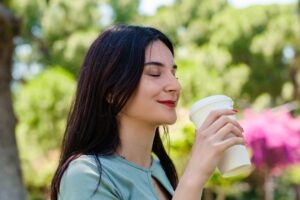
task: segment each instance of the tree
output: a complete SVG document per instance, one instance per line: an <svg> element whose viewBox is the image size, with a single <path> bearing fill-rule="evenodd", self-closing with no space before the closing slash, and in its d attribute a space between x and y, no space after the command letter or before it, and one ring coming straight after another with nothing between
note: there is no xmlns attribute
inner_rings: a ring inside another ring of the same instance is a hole
<svg viewBox="0 0 300 200"><path fill-rule="evenodd" d="M17 141L19 141L18 146L21 152L22 169L24 172L24 182L29 190L31 198L44 198L49 190L51 181L59 159L59 153L61 142L65 127L67 116L71 105L71 101L74 95L76 83L73 75L61 67L54 67L52 66L37 75L23 84L13 92L15 113L19 118L16 133Z"/></svg>
<svg viewBox="0 0 300 200"><path fill-rule="evenodd" d="M103 16L97 0L74 1L64 0L51 1L39 0L26 1L22 0L15 0L11 2L12 9L20 16L21 16L24 23L22 28L23 30L20 41L19 39L18 45L26 45L31 47L32 51L31 55L32 59L27 65L29 69L33 63L40 63L43 67L48 66L62 66L74 74L77 74L85 53L88 47L91 43L101 31L101 19ZM18 60L18 62L25 62L22 60Z"/></svg>
<svg viewBox="0 0 300 200"><path fill-rule="evenodd" d="M76 74L87 48L93 39L102 31L103 27L114 23L137 24L155 26L169 35L176 45L176 61L179 67L178 75L183 87L181 102L185 108L195 100L211 94L220 93L225 93L236 99L241 99L241 104L236 103L238 107L253 105L255 101L263 95L268 95L269 105L276 105L299 98L299 33L299 26L291 26L295 19L292 5L286 6L260 6L242 9L237 9L230 7L226 0L204 0L200 2L196 0L174 0L173 6L160 6L155 16L147 16L138 12L139 0L89 0L81 1L57 0L53 1L45 0L15 0L10 2L12 8L17 15L22 17L23 24L21 37L18 38L18 46L29 46L32 50L26 62L19 56L17 62L27 65L28 70L38 62L42 70L58 65ZM40 115L38 111L43 111L39 107L34 110L29 107L29 102L36 103L27 90L29 85L21 88L17 96L23 93L27 98L22 99L26 105L18 112L16 106L16 114L20 115L20 129L25 126L31 128L21 131L28 133L28 129L35 136L30 139L41 139L48 142L45 135L48 130L59 134L60 130L53 126L53 129L43 128L50 124L42 116L53 119L51 115L57 111L47 112ZM295 51L295 57L288 63L282 61L282 50L289 44ZM189 142L181 142L178 146L180 153L180 165L193 142L192 138ZM27 118L31 114L39 115L40 122L39 127ZM295 92L294 97L286 94L284 98L282 93L286 93L286 84L289 91ZM53 137L50 141L48 150L57 144ZM109 16L109 22L103 23L103 19ZM24 103L18 99L14 99L16 104ZM103 9L105 6L111 13L107 14ZM25 168L25 176L32 178ZM185 138L187 130L182 130ZM21 154L27 156L29 152ZM51 94L47 93L51 97L56 96ZM22 114L27 111L27 116ZM37 142L38 146L43 143Z"/></svg>
<svg viewBox="0 0 300 200"><path fill-rule="evenodd" d="M12 57L14 49L13 39L19 32L20 26L20 22L14 14L0 2L0 114L0 164L0 200L7 200L11 199L18 200L26 200L26 193L22 181L22 176L15 135L16 118L13 111L11 96L10 85L11 81Z"/></svg>

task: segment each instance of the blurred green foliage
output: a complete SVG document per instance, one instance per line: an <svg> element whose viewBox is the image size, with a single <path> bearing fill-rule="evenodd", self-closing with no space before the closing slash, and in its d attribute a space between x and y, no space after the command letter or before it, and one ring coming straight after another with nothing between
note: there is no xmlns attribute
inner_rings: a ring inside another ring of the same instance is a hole
<svg viewBox="0 0 300 200"><path fill-rule="evenodd" d="M17 126L16 134L22 163L22 169L24 172L24 177L27 187L32 189L49 187L53 174L54 169L57 165L59 150L65 126L66 118L68 114L75 88L75 80L72 74L60 67L53 67L44 71L26 84L23 85L14 92L14 107L19 122Z"/></svg>
<svg viewBox="0 0 300 200"><path fill-rule="evenodd" d="M47 193L52 175L57 163L61 138L64 131L64 126L71 100L74 94L75 80L86 50L94 39L106 26L117 23L123 23L155 26L171 37L175 44L175 58L178 65L178 78L182 85L182 93L179 108L183 110L183 118L179 117L178 124L171 131L171 154L180 173L182 172L194 139L194 127L187 119L187 108L196 100L209 95L220 93L224 93L236 100L236 108L243 109L250 106L260 108L277 106L292 101L300 102L300 71L299 67L300 53L300 25L296 4L283 5L256 6L240 9L234 8L228 4L226 0L184 0L175 0L171 6L160 6L154 16L149 16L139 12L139 0L76 0L72 1L64 0L47 1L29 0L15 0L5 1L23 21L23 29L21 37L16 39L16 45L21 48L27 45L31 45L30 60L25 60L21 50L15 57L15 63L25 63L29 71L37 62L43 67L44 71L32 79L20 79L16 80L21 86L14 91L14 101L15 109L19 122L17 128L17 136L24 174L27 187L31 193L32 199L44 199L43 195L35 196L37 191ZM223 180L216 171L207 185L213 196L223 197L225 192L229 199L260 199L259 193L260 185L250 185L254 180L241 177L231 180ZM290 184L299 184L299 172L297 168L283 175L284 178L278 181L286 186ZM276 199L280 199L279 189ZM285 54L286 50L290 50L290 54Z"/></svg>

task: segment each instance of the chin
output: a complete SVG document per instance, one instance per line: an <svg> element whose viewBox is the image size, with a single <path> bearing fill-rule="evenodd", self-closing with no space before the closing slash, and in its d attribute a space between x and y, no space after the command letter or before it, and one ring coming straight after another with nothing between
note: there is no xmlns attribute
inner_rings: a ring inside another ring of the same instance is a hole
<svg viewBox="0 0 300 200"><path fill-rule="evenodd" d="M166 125L173 125L177 120L177 116L170 118L166 120L163 120L165 121L161 124Z"/></svg>

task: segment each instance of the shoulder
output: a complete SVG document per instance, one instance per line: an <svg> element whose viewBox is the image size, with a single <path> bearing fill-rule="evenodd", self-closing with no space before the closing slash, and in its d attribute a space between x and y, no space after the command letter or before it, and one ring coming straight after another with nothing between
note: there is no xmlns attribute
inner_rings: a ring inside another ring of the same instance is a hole
<svg viewBox="0 0 300 200"><path fill-rule="evenodd" d="M152 167L151 165L152 176L156 178L164 187L169 193L173 195L174 193L174 189L171 184L161 164L159 159L157 158L153 158Z"/></svg>
<svg viewBox="0 0 300 200"><path fill-rule="evenodd" d="M161 163L159 159L155 157L153 157L152 161L152 165L151 167L152 171L156 172L154 173L164 174L164 171L162 167Z"/></svg>
<svg viewBox="0 0 300 200"><path fill-rule="evenodd" d="M152 157L152 165L157 165L161 166L160 161L157 157Z"/></svg>
<svg viewBox="0 0 300 200"><path fill-rule="evenodd" d="M97 163L94 157L90 155L83 155L70 162L69 166L64 173L60 185L60 199L91 199L91 197L95 192L99 186L99 182L103 191L110 193L114 192L113 184L110 183L110 180L102 176L101 169ZM101 178L100 176L101 173Z"/></svg>
<svg viewBox="0 0 300 200"><path fill-rule="evenodd" d="M96 163L92 156L84 155L83 155L79 157L70 162L70 163L63 176L63 180L69 182L75 182L85 180L89 180L89 182L93 180L96 182L99 176L99 171Z"/></svg>
<svg viewBox="0 0 300 200"><path fill-rule="evenodd" d="M95 171L95 172L99 171L97 169L97 165L94 158L92 156L88 155L83 155L79 157L70 162L70 163L66 171L66 174L75 175L83 173L90 173Z"/></svg>
<svg viewBox="0 0 300 200"><path fill-rule="evenodd" d="M86 199L90 199L87 197L88 193L92 194L94 190L95 190L97 186L97 182L99 178L99 173L97 170L96 162L94 162L91 156L82 155L70 162L70 163L63 175L61 180L60 187L60 199L80 199L78 198Z"/></svg>
<svg viewBox="0 0 300 200"><path fill-rule="evenodd" d="M92 155L82 155L72 161L71 161L65 173L67 177L68 176L80 178L82 174L83 175L85 176L87 175L94 176L99 178L100 176L100 172L104 172L108 169L109 169L114 166L118 166L118 164L116 160L113 156L100 156L96 157Z"/></svg>

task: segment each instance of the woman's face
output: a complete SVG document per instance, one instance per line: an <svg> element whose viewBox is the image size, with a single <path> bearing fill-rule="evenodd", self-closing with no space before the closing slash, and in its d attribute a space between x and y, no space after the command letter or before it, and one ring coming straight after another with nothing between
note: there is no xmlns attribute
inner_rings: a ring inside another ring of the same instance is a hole
<svg viewBox="0 0 300 200"><path fill-rule="evenodd" d="M174 123L177 118L175 109L179 98L181 87L176 77L176 67L172 53L164 43L158 40L149 44L147 48L146 47L144 69L139 84L137 88L121 112L120 119L124 118L124 119L137 121L140 123L147 123L145 124L156 126Z"/></svg>

